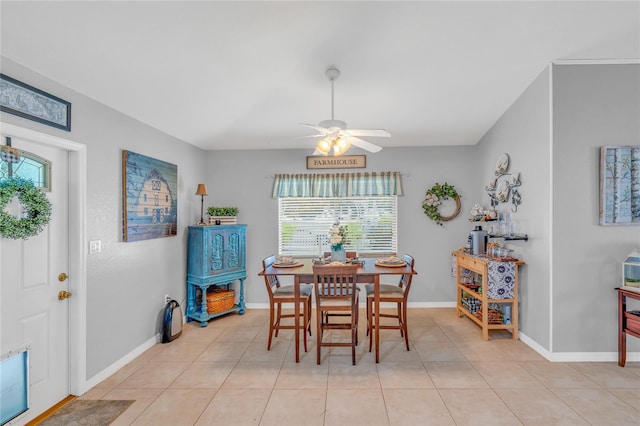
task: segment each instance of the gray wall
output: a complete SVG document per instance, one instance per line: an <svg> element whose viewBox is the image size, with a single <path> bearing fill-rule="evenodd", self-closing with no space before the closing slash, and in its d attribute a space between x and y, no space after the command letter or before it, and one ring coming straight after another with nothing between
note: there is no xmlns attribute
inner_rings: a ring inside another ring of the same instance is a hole
<svg viewBox="0 0 640 426"><path fill-rule="evenodd" d="M492 178L497 156L506 151L511 156L511 170L521 172L523 204L515 215L520 232L529 233L530 241L510 244L527 263L521 274L521 330L544 348L559 352L615 351L615 318L614 287L620 283L620 262L639 242L635 227L605 228L597 226L598 169L597 148L602 145L638 144L639 66L554 67L553 166L551 170L549 82L547 71L542 73L476 146L462 147L391 148L367 156L367 171L402 171L405 196L399 197L399 251L415 255L417 275L410 299L413 304L455 301L454 279L450 276L450 252L464 244L472 226L467 219L473 203L489 204L483 187ZM247 303L267 303L263 280L257 276L262 258L277 251L277 200L270 198L275 173L307 172L304 159L312 149L265 151L203 151L145 125L31 71L3 57L1 72L73 102L72 132L66 132L3 113L3 121L86 144L88 153L87 238L103 240L103 251L88 257L87 286L87 377L91 378L154 336L158 331L158 316L163 306L162 297L167 292L184 303L185 291L186 227L199 219L199 199L194 194L197 183L207 182L210 193L204 205L232 205L240 208L239 222L248 223L248 257ZM178 165L179 207L177 237L130 243L122 243L121 150L130 150ZM457 219L438 227L424 215L421 205L426 192L435 182L454 184L462 197L462 213ZM553 244L550 239L551 208L553 208ZM550 343L549 322L553 321L553 348ZM553 317L549 309L549 299L553 299ZM553 295L549 294L553 276Z"/></svg>
<svg viewBox="0 0 640 426"><path fill-rule="evenodd" d="M506 242L506 246L513 249L517 257L525 261L526 265L520 267L519 286L520 331L544 348L549 350L550 334L550 238L549 233L551 172L550 167L550 129L549 72L546 68L533 82L485 135L478 144L479 154L478 168L482 171L482 182L487 183L493 178L497 159L503 153L508 153L510 160L508 172L520 172L522 203L513 215L517 232L529 234L528 242L521 241ZM496 208L500 211L508 210L513 206L509 202L501 204ZM489 199L485 192L483 205L489 205Z"/></svg>
<svg viewBox="0 0 640 426"><path fill-rule="evenodd" d="M621 263L627 254L638 246L640 229L628 226L612 227L599 227L599 147L606 145L637 145L640 141L640 65L599 65L557 65L543 71L484 137L478 145L481 168L487 180L492 176L497 157L503 152L510 154L510 170L521 172L522 205L514 216L520 232L529 233L530 241L507 244L528 264L521 268L520 296L521 332L550 353L604 353L617 351L617 309L615 287L621 284ZM634 339L629 339L629 351L637 351L640 344Z"/></svg>
<svg viewBox="0 0 640 426"><path fill-rule="evenodd" d="M640 65L569 65L553 67L553 248L553 352L599 352L616 350L617 311L615 287L621 285L621 262L639 244L640 228L633 226L599 226L599 147L609 145L640 145ZM639 348L637 339L629 338L630 350Z"/></svg>
<svg viewBox="0 0 640 426"><path fill-rule="evenodd" d="M66 132L2 112L2 121L65 138L87 145L87 240L102 240L102 252L88 256L87 284L87 379L103 370L154 336L158 331L158 318L163 306L163 297L166 292L180 300L185 299L186 253L185 227L199 219L199 200L194 195L197 184L205 173L203 151L150 127L39 75L3 57L2 62L2 73L62 98L72 103L72 132ZM174 237L127 243L122 240L122 150L129 150L178 165L178 235Z"/></svg>
<svg viewBox="0 0 640 426"><path fill-rule="evenodd" d="M415 257L418 274L414 279L410 297L412 303L450 302L455 300L454 280L450 275L452 251L465 244L471 225L467 219L476 198L473 192L477 184L478 173L474 165L477 150L475 146L464 147L386 148L376 154L367 154L367 171L401 171L404 195L398 198L398 253L410 253ZM208 154L208 170L206 180L210 194L205 205L236 206L240 209L238 221L249 225L247 232L247 303L268 303L263 279L257 275L261 269L261 260L268 255L277 253L277 200L271 197L275 173L292 173L323 172L306 170L306 158L313 150L312 144L307 143L307 149L296 150L236 151L213 151ZM446 182L455 186L462 197L462 211L458 218L439 226L426 217L421 206L427 189L437 182ZM365 152L353 148L349 154L361 154ZM345 171L364 171L364 168Z"/></svg>

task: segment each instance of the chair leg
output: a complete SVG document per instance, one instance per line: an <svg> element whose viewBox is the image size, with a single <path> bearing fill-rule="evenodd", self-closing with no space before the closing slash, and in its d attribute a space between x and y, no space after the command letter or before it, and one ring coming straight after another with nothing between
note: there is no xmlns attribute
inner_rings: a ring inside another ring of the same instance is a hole
<svg viewBox="0 0 640 426"><path fill-rule="evenodd" d="M369 297L367 297L366 300L365 307L366 305L366 309L367 327L366 336L369 336L370 331L369 314L370 309L369 302Z"/></svg>
<svg viewBox="0 0 640 426"><path fill-rule="evenodd" d="M323 314L324 314L319 308L316 314L317 320L317 329L316 333L317 347L317 364L320 365L321 363L321 353L322 333L322 329Z"/></svg>
<svg viewBox="0 0 640 426"><path fill-rule="evenodd" d="M373 332L373 314L372 309L373 307L371 298L367 298L367 305L368 317L367 319L369 335L369 352L373 351L372 350Z"/></svg>
<svg viewBox="0 0 640 426"><path fill-rule="evenodd" d="M277 310L276 323L275 321L276 326L279 326L280 325L281 317L282 304L281 303L277 303ZM278 337L279 329L280 328L276 327L275 330L275 337Z"/></svg>
<svg viewBox="0 0 640 426"><path fill-rule="evenodd" d="M356 355L357 335L357 326L353 323L351 327L351 331L352 337L351 335L352 343L351 345L352 349L352 364L356 366Z"/></svg>
<svg viewBox="0 0 640 426"><path fill-rule="evenodd" d="M306 324L308 329L309 336L312 336L311 327L311 323L312 303L312 298L309 296L307 300L308 315Z"/></svg>
<svg viewBox="0 0 640 426"><path fill-rule="evenodd" d="M402 308L403 304L399 302L397 304L397 313L400 330L401 337L404 337L404 330L402 326L403 322Z"/></svg>
<svg viewBox="0 0 640 426"><path fill-rule="evenodd" d="M355 337L356 339L355 341L357 346L359 342L358 335L359 314L359 296L356 301L355 314L355 327L356 333Z"/></svg>
<svg viewBox="0 0 640 426"><path fill-rule="evenodd" d="M307 335L306 331L307 327L307 319L309 315L308 307L308 303L305 302L303 308L303 328L302 326L303 336L304 348L305 354L307 351ZM300 319L295 317L295 321L299 321Z"/></svg>
<svg viewBox="0 0 640 426"><path fill-rule="evenodd" d="M407 351L409 351L409 342L408 335L407 314L407 306L406 302L404 303L403 304L403 308L402 325L404 330L404 334Z"/></svg>
<svg viewBox="0 0 640 426"><path fill-rule="evenodd" d="M274 312L275 306L271 305L273 306L270 306L270 313L269 332L268 345L267 349L270 350L274 328Z"/></svg>

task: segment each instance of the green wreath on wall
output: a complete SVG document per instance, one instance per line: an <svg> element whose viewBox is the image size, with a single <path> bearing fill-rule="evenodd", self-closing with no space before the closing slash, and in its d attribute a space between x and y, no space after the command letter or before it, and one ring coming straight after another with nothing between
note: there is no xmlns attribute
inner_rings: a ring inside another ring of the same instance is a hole
<svg viewBox="0 0 640 426"><path fill-rule="evenodd" d="M443 185L437 183L426 192L426 197L422 205L425 214L439 225L442 225L442 222L448 221L453 219L459 215L461 207L460 197L454 186L445 182ZM456 205L456 209L454 213L448 216L442 216L439 211L439 207L442 203L442 200L446 200L451 199L455 201Z"/></svg>
<svg viewBox="0 0 640 426"><path fill-rule="evenodd" d="M43 191L38 188L30 181L20 178L8 178L0 181L0 236L12 239L26 239L32 236L39 234L42 230L49 222L51 217L52 207L50 202L46 197ZM24 215L21 217L14 216L5 211L5 208L15 197L18 199L24 208Z"/></svg>

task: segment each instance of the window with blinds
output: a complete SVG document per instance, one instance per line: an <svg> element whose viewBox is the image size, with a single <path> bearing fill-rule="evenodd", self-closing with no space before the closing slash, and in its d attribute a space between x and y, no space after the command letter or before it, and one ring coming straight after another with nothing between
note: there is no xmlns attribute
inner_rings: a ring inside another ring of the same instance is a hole
<svg viewBox="0 0 640 426"><path fill-rule="evenodd" d="M279 210L279 256L318 256L320 252L330 251L329 229L337 221L348 227L348 233L345 250L358 250L359 255L395 254L397 250L397 196L364 196L362 197L324 197L320 198L294 197L280 197L278 202Z"/></svg>

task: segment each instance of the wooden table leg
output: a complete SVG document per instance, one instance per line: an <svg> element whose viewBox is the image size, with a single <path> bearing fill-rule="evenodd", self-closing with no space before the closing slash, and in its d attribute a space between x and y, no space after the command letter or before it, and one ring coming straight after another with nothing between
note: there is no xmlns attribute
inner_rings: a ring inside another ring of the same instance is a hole
<svg viewBox="0 0 640 426"><path fill-rule="evenodd" d="M296 363L299 363L299 332L300 324L299 326L300 306L300 281L299 276L296 275L294 279L294 301L295 299L294 308L294 318L295 348L295 359Z"/></svg>
<svg viewBox="0 0 640 426"><path fill-rule="evenodd" d="M379 363L379 345L380 341L379 337L380 327L380 277L377 273L374 277L374 301L375 323L374 327L375 331L375 355L376 363Z"/></svg>
<svg viewBox="0 0 640 426"><path fill-rule="evenodd" d="M626 297L622 292L618 291L618 366L624 367L626 363L626 334L624 328L624 313L626 310Z"/></svg>

